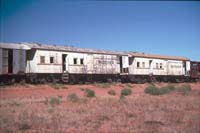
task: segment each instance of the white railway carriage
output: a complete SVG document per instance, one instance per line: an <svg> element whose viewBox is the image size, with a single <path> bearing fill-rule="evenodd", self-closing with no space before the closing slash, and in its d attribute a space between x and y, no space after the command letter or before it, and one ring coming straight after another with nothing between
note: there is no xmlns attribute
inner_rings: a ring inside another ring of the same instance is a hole
<svg viewBox="0 0 200 133"><path fill-rule="evenodd" d="M131 81L132 82L143 82L155 80L166 81L175 81L184 79L189 76L188 73L190 70L190 62L188 58L182 57L177 57L156 55L139 53L121 52L88 49L78 48L67 46L61 46L51 45L32 43L0 43L0 80L3 81L19 80L23 78L30 82L43 82L47 81L51 82L57 80L55 81L71 82L75 83L80 82L87 82L98 81L102 82L109 81L119 81L123 80L125 82Z"/></svg>
<svg viewBox="0 0 200 133"><path fill-rule="evenodd" d="M184 76L185 77L189 76L190 64L189 58L181 57L165 56L149 54L139 53L130 53L129 56L129 70L130 78L132 74L132 76L131 80L148 80L148 78L152 78L153 77L158 80L182 80Z"/></svg>
<svg viewBox="0 0 200 133"><path fill-rule="evenodd" d="M107 51L101 50L85 49L66 46L46 45L42 44L31 43L15 44L1 43L1 51L13 51L14 54L16 49L21 48L17 53L21 56L16 55L11 55L6 59L8 63L2 63L1 67L7 65L7 68L1 70L1 74L17 74L17 72L11 70L19 69L20 68L12 63L19 61L23 65L20 69L30 77L30 80L39 82L45 80L51 81L54 79L61 79L67 82L71 79L71 82L77 82L81 81L85 82L89 80L105 81L108 80L119 80L120 73L123 73L124 67L121 62L124 60L125 53L119 52ZM23 45L26 48L22 48ZM20 53L22 50L22 56Z"/></svg>

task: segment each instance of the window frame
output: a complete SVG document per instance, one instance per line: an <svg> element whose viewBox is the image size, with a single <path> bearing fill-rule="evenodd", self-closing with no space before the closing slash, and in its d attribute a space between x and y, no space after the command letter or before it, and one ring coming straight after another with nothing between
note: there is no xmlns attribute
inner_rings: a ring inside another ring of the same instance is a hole
<svg viewBox="0 0 200 133"><path fill-rule="evenodd" d="M142 68L145 68L145 62L142 62Z"/></svg>
<svg viewBox="0 0 200 133"><path fill-rule="evenodd" d="M137 62L137 68L140 68L140 62Z"/></svg>
<svg viewBox="0 0 200 133"><path fill-rule="evenodd" d="M45 56L40 56L40 64L45 64Z"/></svg>
<svg viewBox="0 0 200 133"><path fill-rule="evenodd" d="M160 69L163 69L163 63L160 63Z"/></svg>
<svg viewBox="0 0 200 133"><path fill-rule="evenodd" d="M84 65L84 58L80 58L80 65Z"/></svg>
<svg viewBox="0 0 200 133"><path fill-rule="evenodd" d="M77 58L73 58L73 64L75 65L79 64L77 62Z"/></svg>
<svg viewBox="0 0 200 133"><path fill-rule="evenodd" d="M55 57L51 56L50 57L50 64L54 64L55 62ZM52 60L51 61L51 59L52 59Z"/></svg>

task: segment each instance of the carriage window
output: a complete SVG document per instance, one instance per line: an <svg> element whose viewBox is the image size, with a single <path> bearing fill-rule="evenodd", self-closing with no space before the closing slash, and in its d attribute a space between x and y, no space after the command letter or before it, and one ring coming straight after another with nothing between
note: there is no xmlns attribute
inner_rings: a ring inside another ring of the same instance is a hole
<svg viewBox="0 0 200 133"><path fill-rule="evenodd" d="M74 64L77 64L77 58L74 58Z"/></svg>
<svg viewBox="0 0 200 133"><path fill-rule="evenodd" d="M162 69L162 63L160 63L160 69Z"/></svg>
<svg viewBox="0 0 200 133"><path fill-rule="evenodd" d="M140 66L140 62L137 62L137 68L141 67Z"/></svg>
<svg viewBox="0 0 200 133"><path fill-rule="evenodd" d="M142 62L142 67L145 68L145 62Z"/></svg>
<svg viewBox="0 0 200 133"><path fill-rule="evenodd" d="M159 68L158 63L156 63L156 68Z"/></svg>
<svg viewBox="0 0 200 133"><path fill-rule="evenodd" d="M80 64L83 65L84 63L84 59L81 58L80 60Z"/></svg>
<svg viewBox="0 0 200 133"><path fill-rule="evenodd" d="M50 57L50 63L54 63L54 57Z"/></svg>
<svg viewBox="0 0 200 133"><path fill-rule="evenodd" d="M40 56L40 63L43 64L45 63L45 56Z"/></svg>

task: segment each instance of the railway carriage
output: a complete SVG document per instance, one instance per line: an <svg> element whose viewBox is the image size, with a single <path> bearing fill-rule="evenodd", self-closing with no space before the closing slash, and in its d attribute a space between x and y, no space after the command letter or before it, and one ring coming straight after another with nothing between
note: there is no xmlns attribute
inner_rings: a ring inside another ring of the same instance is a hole
<svg viewBox="0 0 200 133"><path fill-rule="evenodd" d="M135 82L140 83L156 81L170 81L174 82L187 81L191 76L190 74L195 72L190 70L190 66L193 68L194 65L190 65L190 59L183 57L163 56L159 55L147 54L135 52L122 52L77 48L69 46L62 46L50 45L34 43L0 43L0 82L7 82L16 81L18 82L23 79L29 82L35 83L50 82L63 82L67 83L94 82L92 81L103 82L121 81L124 82Z"/></svg>
<svg viewBox="0 0 200 133"><path fill-rule="evenodd" d="M6 60L11 62L6 63L9 69L10 70L16 69L16 65L12 65L14 62L16 57L16 60L20 60L24 64L22 68L24 73L26 73L26 79L30 82L35 82L58 81L62 80L64 82L71 82L75 83L82 82L88 82L97 81L101 82L110 81L120 81L120 73L123 73L124 68L124 64L121 62L124 62L124 57L126 54L122 52L118 52L99 50L87 49L64 46L49 45L32 43L14 44L8 44L2 43L0 48L4 51L10 51L15 52L19 47L19 51L23 51L23 61L19 56L14 57L14 55L10 55ZM1 74L8 75L12 75L17 74L12 71L7 71L8 69L1 69ZM4 61L1 66L6 65ZM26 49L23 49L22 46L26 46Z"/></svg>
<svg viewBox="0 0 200 133"><path fill-rule="evenodd" d="M167 81L178 82L187 80L189 76L190 66L190 62L188 58L182 57L165 56L149 54L139 53L134 52L136 53L130 53L129 56L129 73L130 81L135 82L157 81Z"/></svg>

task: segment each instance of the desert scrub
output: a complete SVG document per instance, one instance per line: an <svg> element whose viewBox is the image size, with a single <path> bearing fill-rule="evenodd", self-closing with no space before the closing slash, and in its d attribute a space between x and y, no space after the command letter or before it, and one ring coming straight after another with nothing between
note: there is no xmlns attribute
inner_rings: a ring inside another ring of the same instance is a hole
<svg viewBox="0 0 200 133"><path fill-rule="evenodd" d="M59 89L64 88L64 85L63 84L53 83L49 85L51 86L51 87L55 89Z"/></svg>
<svg viewBox="0 0 200 133"><path fill-rule="evenodd" d="M127 96L132 94L132 93L131 89L128 89L126 88L121 90L121 95L123 96Z"/></svg>
<svg viewBox="0 0 200 133"><path fill-rule="evenodd" d="M116 92L113 90L109 90L108 93L110 95L116 95Z"/></svg>
<svg viewBox="0 0 200 133"><path fill-rule="evenodd" d="M159 93L160 95L169 93L171 91L169 87L165 86L166 87L163 87L159 89Z"/></svg>
<svg viewBox="0 0 200 133"><path fill-rule="evenodd" d="M173 85L168 85L165 87L169 88L170 91L172 91L176 89L177 88Z"/></svg>
<svg viewBox="0 0 200 133"><path fill-rule="evenodd" d="M183 93L181 94L186 94L192 90L190 86L191 85L184 84L186 85L183 85L179 87L176 89L177 91Z"/></svg>
<svg viewBox="0 0 200 133"><path fill-rule="evenodd" d="M158 88L154 86L147 86L149 87L145 88L144 92L148 94L155 95L159 95L160 93L159 88Z"/></svg>
<svg viewBox="0 0 200 133"><path fill-rule="evenodd" d="M79 97L74 93L71 94L70 93L67 97L67 101L68 100L72 102L78 102L79 101Z"/></svg>
<svg viewBox="0 0 200 133"><path fill-rule="evenodd" d="M51 97L49 101L49 102L52 106L57 105L61 103L61 99L58 97Z"/></svg>
<svg viewBox="0 0 200 133"><path fill-rule="evenodd" d="M54 111L54 107L52 106L51 106L47 108L47 112L50 113L52 113Z"/></svg>
<svg viewBox="0 0 200 133"><path fill-rule="evenodd" d="M111 87L111 83L95 83L94 86L100 88L110 88Z"/></svg>
<svg viewBox="0 0 200 133"><path fill-rule="evenodd" d="M130 88L134 87L129 83L128 83L125 85L129 88Z"/></svg>
<svg viewBox="0 0 200 133"><path fill-rule="evenodd" d="M148 86L144 91L145 93L153 95L161 95L166 94L176 89L174 86L169 85L164 87L158 88L155 86Z"/></svg>
<svg viewBox="0 0 200 133"><path fill-rule="evenodd" d="M95 97L95 92L94 91L89 89L85 89L85 96L88 97Z"/></svg>

